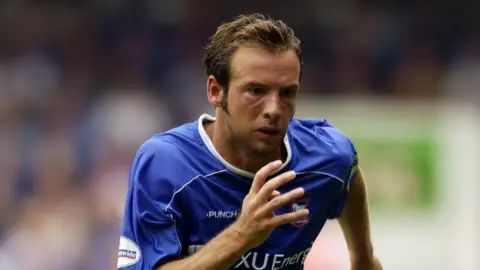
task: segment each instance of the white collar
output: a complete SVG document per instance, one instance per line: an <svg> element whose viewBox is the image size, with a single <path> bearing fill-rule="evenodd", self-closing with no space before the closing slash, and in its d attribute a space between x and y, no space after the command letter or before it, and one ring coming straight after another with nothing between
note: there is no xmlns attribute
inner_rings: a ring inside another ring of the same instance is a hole
<svg viewBox="0 0 480 270"><path fill-rule="evenodd" d="M207 114L200 115L198 122L198 130L202 140L209 150L215 157L218 160L228 169L233 172L239 175L251 178L254 178L255 174L251 172L246 171L236 167L229 163L218 153L213 144L211 140L207 134L204 128L203 123L206 121L215 122L216 118ZM286 161L282 165L281 167L271 174L279 172L287 166L291 159L291 149L288 138L288 136L286 133L284 140L284 144L286 149L287 155Z"/></svg>

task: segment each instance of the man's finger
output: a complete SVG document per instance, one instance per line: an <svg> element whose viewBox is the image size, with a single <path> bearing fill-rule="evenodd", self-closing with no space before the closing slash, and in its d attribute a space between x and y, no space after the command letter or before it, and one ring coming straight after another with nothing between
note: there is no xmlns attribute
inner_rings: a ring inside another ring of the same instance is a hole
<svg viewBox="0 0 480 270"><path fill-rule="evenodd" d="M271 200L275 198L276 197L280 196L282 194L278 191L276 190L272 192L269 198L269 200Z"/></svg>
<svg viewBox="0 0 480 270"><path fill-rule="evenodd" d="M257 194L265 183L266 178L272 173L276 170L282 165L282 160L278 160L276 161L271 162L260 169L256 174L253 181L250 191L250 193L255 194Z"/></svg>
<svg viewBox="0 0 480 270"><path fill-rule="evenodd" d="M292 212L291 212L284 214L275 216L270 219L269 224L272 228L275 228L279 226L295 222L304 220L309 217L309 210L307 209L301 209L303 210Z"/></svg>
<svg viewBox="0 0 480 270"><path fill-rule="evenodd" d="M294 179L296 177L296 173L293 171L289 171L277 176L274 178L268 181L268 183L263 186L258 193L258 200L263 202L267 200L270 195L273 191L278 189L278 188Z"/></svg>
<svg viewBox="0 0 480 270"><path fill-rule="evenodd" d="M303 188L297 188L295 189L290 191L282 195L278 196L271 200L265 205L260 210L259 215L262 216L272 212L277 209L278 209L287 204L303 197L305 193Z"/></svg>

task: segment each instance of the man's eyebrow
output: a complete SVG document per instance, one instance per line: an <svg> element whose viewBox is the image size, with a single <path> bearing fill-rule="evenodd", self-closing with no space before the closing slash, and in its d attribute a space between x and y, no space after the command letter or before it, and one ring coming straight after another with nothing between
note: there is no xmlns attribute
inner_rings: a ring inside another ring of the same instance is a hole
<svg viewBox="0 0 480 270"><path fill-rule="evenodd" d="M247 82L243 85L251 87L268 87L269 85L265 83L259 82ZM285 86L281 86L280 89L290 89L297 90L299 88L299 84L295 83Z"/></svg>
<svg viewBox="0 0 480 270"><path fill-rule="evenodd" d="M246 85L261 86L267 86L268 84L257 81L249 81L251 82L246 82Z"/></svg>
<svg viewBox="0 0 480 270"><path fill-rule="evenodd" d="M295 84L291 84L287 86L281 87L281 89L285 89L298 90L300 86L298 85L300 84L293 83Z"/></svg>

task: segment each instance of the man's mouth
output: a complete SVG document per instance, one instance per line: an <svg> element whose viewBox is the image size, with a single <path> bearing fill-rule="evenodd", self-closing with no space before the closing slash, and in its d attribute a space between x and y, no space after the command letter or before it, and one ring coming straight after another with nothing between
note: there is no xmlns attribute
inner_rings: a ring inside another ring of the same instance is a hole
<svg viewBox="0 0 480 270"><path fill-rule="evenodd" d="M270 136L275 136L279 135L280 131L278 129L274 128L261 128L257 130L259 131L257 132L259 132L265 135Z"/></svg>

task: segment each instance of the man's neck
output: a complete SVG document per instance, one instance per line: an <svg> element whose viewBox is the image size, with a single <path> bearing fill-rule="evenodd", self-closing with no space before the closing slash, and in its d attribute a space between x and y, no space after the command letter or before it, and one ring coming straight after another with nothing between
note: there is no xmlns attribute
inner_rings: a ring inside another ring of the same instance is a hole
<svg viewBox="0 0 480 270"><path fill-rule="evenodd" d="M285 153L284 147L281 147L278 152L271 155L266 155L262 157L248 153L244 147L238 146L227 137L225 136L226 132L222 128L219 122L210 123L204 124L205 130L216 150L224 160L235 167L252 173L256 173L261 168L270 162L279 159L284 159Z"/></svg>

